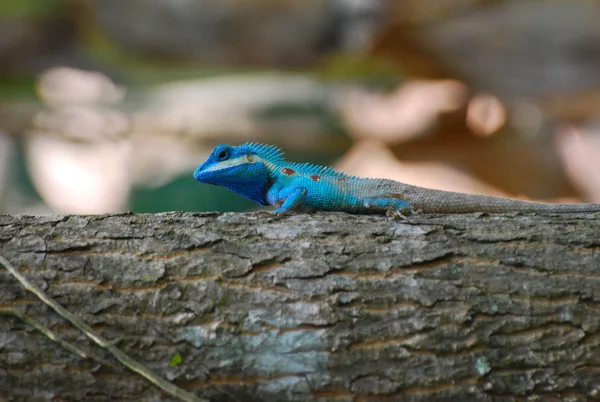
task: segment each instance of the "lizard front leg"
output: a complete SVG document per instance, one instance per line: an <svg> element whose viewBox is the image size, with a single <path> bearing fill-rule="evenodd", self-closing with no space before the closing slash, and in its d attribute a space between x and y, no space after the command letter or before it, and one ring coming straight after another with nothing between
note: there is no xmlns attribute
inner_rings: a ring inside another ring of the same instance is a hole
<svg viewBox="0 0 600 402"><path fill-rule="evenodd" d="M268 204L278 206L280 207L272 211L259 211L254 214L258 215L264 215L268 216L273 215L281 215L298 208L302 205L305 200L308 191L305 187L295 186L282 186L277 188L272 188L268 190L266 197Z"/></svg>
<svg viewBox="0 0 600 402"><path fill-rule="evenodd" d="M283 200L283 202L279 208L272 212L276 214L281 214L286 213L295 209L300 206L306 197L307 192L306 188L302 187L292 187L292 188L283 190L279 192L278 197L279 200Z"/></svg>

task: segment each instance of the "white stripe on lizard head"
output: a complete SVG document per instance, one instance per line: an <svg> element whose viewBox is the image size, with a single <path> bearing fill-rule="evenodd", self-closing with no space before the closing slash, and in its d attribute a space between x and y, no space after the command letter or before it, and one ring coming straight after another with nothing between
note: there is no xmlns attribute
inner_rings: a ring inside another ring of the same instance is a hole
<svg viewBox="0 0 600 402"><path fill-rule="evenodd" d="M221 162L216 163L207 169L202 172L206 173L218 171L244 165L244 164L261 163L265 164L268 168L274 168L274 165L270 162L265 160L254 154L250 154L248 155L244 155L231 159Z"/></svg>

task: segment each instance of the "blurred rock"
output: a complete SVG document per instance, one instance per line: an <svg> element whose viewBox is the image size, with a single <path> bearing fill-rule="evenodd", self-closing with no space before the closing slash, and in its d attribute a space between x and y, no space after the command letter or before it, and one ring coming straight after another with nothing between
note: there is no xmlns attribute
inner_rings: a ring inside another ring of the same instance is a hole
<svg viewBox="0 0 600 402"><path fill-rule="evenodd" d="M122 211L126 209L131 186L129 173L130 169L132 145L130 141L123 139L98 143L74 142L42 132L31 132L26 139L26 146L28 169L35 187L44 200L56 213L73 214L95 214Z"/></svg>
<svg viewBox="0 0 600 402"><path fill-rule="evenodd" d="M83 105L110 105L122 100L124 96L124 90L120 88L108 77L100 72L83 70L65 67L56 67L45 71L39 76L39 80L37 88L40 99L47 105L51 107L58 107L72 105L82 106Z"/></svg>
<svg viewBox="0 0 600 402"><path fill-rule="evenodd" d="M256 114L271 107L292 106L320 106L325 110L333 100L334 90L303 75L262 74L260 75L232 76L167 84L159 87L147 95L147 100L137 113L133 113L133 132L142 134L161 133L168 135L180 135L197 139L218 138L236 138L240 140L264 139L264 128ZM306 114L296 120L303 121L311 120L311 116ZM292 136L289 132L279 132L280 136ZM293 131L293 126L287 128Z"/></svg>
<svg viewBox="0 0 600 402"><path fill-rule="evenodd" d="M107 106L120 100L125 92L115 86L110 79L100 73L60 67L44 72L38 81L38 92L43 102L52 107L39 112L33 117L32 126L25 139L28 168L33 183L44 201L57 213L93 214L122 211L126 208L131 188L130 172L132 143L127 137L130 127L126 113Z"/></svg>
<svg viewBox="0 0 600 402"><path fill-rule="evenodd" d="M125 136L129 130L129 123L125 114L119 111L107 108L86 106L71 106L52 111L44 111L40 112L34 117L33 122L34 129L46 132L50 135L58 136L70 140L93 142L101 142L115 138Z"/></svg>
<svg viewBox="0 0 600 402"><path fill-rule="evenodd" d="M124 97L124 90L117 87L108 77L98 72L80 70L72 68L56 67L42 73L38 81L37 91L42 101L52 108L36 114L33 119L33 129L39 133L44 132L48 135L56 136L71 140L93 142L101 142L124 136L130 131L130 125L126 114L114 108L110 108L103 105L116 103Z"/></svg>
<svg viewBox="0 0 600 402"><path fill-rule="evenodd" d="M455 111L465 106L468 99L468 90L461 82L454 80L439 80L435 81L415 80L407 82L391 93L369 93L358 90L354 90L348 93L341 103L341 112L350 135L356 138L376 138L384 140L390 144L400 143L423 136L435 126L440 115L448 112Z"/></svg>
<svg viewBox="0 0 600 402"><path fill-rule="evenodd" d="M495 96L491 94L480 94L473 97L469 102L466 115L466 123L473 133L482 136L488 136L497 132L506 122L506 109L500 100Z"/></svg>
<svg viewBox="0 0 600 402"><path fill-rule="evenodd" d="M559 128L556 133L556 151L561 158L564 164L566 173L569 178L582 195L582 198L587 202L600 203L600 175L597 174L600 170L600 160L598 156L600 153L600 121L594 121L584 127L577 127L566 125Z"/></svg>

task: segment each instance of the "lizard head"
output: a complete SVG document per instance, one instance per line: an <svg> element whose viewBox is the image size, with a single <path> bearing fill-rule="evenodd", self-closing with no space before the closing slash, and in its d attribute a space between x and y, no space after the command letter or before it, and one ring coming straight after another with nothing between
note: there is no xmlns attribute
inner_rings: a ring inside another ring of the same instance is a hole
<svg viewBox="0 0 600 402"><path fill-rule="evenodd" d="M267 187L269 180L269 173L263 159L258 156L254 149L246 144L239 146L232 146L221 144L216 146L204 163L197 168L194 174L194 178L200 182L224 187L258 203L262 205L267 205L266 196Z"/></svg>

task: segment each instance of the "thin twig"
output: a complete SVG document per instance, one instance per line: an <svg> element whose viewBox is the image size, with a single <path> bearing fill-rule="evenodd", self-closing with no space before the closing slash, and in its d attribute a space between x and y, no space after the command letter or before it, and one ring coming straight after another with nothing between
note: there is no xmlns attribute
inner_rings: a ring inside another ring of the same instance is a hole
<svg viewBox="0 0 600 402"><path fill-rule="evenodd" d="M17 309L13 308L0 308L0 315L11 315L18 318L27 324L33 327L43 334L51 340L57 343L65 349L84 359L93 359L93 357L89 355L84 351L78 347L66 341L59 337L48 328L38 321L25 315Z"/></svg>
<svg viewBox="0 0 600 402"><path fill-rule="evenodd" d="M114 364L100 357L89 354L73 344L66 341L59 337L47 327L40 322L26 315L18 309L11 307L6 307L4 308L0 308L0 315L7 315L14 316L36 329L51 340L57 343L65 349L82 358L95 361L104 365L115 368Z"/></svg>
<svg viewBox="0 0 600 402"><path fill-rule="evenodd" d="M209 402L190 393L178 387L172 383L162 378L142 364L134 360L112 344L103 338L87 324L52 299L25 278L7 259L0 255L0 265L4 266L25 288L36 296L60 315L82 331L97 344L107 350L124 365L145 378L169 394L183 401L190 402Z"/></svg>

